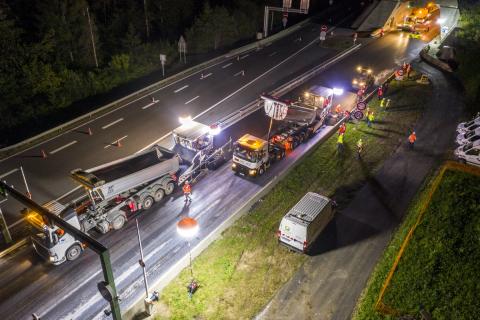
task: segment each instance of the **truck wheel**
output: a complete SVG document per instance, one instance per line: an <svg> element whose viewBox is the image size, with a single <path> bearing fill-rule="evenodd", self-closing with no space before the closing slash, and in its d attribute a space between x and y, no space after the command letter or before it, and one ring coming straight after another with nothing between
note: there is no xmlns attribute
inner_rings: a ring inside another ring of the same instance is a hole
<svg viewBox="0 0 480 320"><path fill-rule="evenodd" d="M170 183L167 183L164 189L164 191L166 195L170 195L174 190L175 188L175 184L172 182L168 182Z"/></svg>
<svg viewBox="0 0 480 320"><path fill-rule="evenodd" d="M259 174L260 176L264 174L265 170L263 166L259 168Z"/></svg>
<svg viewBox="0 0 480 320"><path fill-rule="evenodd" d="M156 203L157 202L158 202L162 200L164 196L165 193L163 189L159 188L154 192L153 197Z"/></svg>
<svg viewBox="0 0 480 320"><path fill-rule="evenodd" d="M154 201L152 197L151 196L147 196L143 199L142 204L142 208L146 210L148 210L153 205Z"/></svg>
<svg viewBox="0 0 480 320"><path fill-rule="evenodd" d="M125 216L121 214L120 214L116 216L111 223L113 229L117 230L122 228L126 221Z"/></svg>
<svg viewBox="0 0 480 320"><path fill-rule="evenodd" d="M75 244L73 245L67 249L66 254L66 256L67 260L71 261L75 260L81 255L82 251L82 250L80 246L81 245Z"/></svg>

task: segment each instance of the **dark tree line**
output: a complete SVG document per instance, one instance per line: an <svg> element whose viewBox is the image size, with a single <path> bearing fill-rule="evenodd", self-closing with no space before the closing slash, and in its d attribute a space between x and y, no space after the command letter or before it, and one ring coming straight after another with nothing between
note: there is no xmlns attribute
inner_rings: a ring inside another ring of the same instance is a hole
<svg viewBox="0 0 480 320"><path fill-rule="evenodd" d="M104 92L120 84L147 74L159 68L159 53L165 53L168 58L167 63L177 63L176 44L180 35L184 35L188 44L188 53L205 52L231 45L239 40L253 38L261 28L264 0L135 0L0 0L0 113L3 136L25 123L40 121L53 112L83 98Z"/></svg>

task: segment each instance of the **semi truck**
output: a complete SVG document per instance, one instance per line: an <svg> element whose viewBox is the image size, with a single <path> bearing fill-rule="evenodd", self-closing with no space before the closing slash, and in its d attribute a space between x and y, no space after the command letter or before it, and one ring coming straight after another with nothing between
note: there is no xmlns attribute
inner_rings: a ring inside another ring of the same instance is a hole
<svg viewBox="0 0 480 320"><path fill-rule="evenodd" d="M44 207L60 217L76 228L84 232L88 232L94 229L103 234L113 230L121 229L129 219L140 211L150 209L155 202L160 202L164 197L173 193L176 186L181 184L188 179L196 179L207 170L215 169L226 158L225 145L215 149L211 127L192 121L172 131L173 143L172 150L156 145L145 151L86 170L76 169L71 171L71 178L82 186L85 191L85 197L77 202L64 205L55 201L47 203ZM47 222L37 212L26 212L27 221L40 233L32 235L32 243L37 253L55 265L60 264L68 260L75 260L80 256L85 247L80 241L57 226Z"/></svg>
<svg viewBox="0 0 480 320"><path fill-rule="evenodd" d="M284 108L276 114L283 112L284 114L278 122L274 129L268 134L266 138L257 137L248 133L239 138L234 144L233 149L233 154L232 169L236 174L253 177L261 175L269 168L271 164L284 158L288 152L294 149L315 134L324 123L331 110L333 97L333 89L318 86L313 86L304 95L304 99L300 99L296 102L282 101L274 97L266 96L262 96L266 104L271 103L277 104L279 108ZM266 108L266 113L269 113Z"/></svg>

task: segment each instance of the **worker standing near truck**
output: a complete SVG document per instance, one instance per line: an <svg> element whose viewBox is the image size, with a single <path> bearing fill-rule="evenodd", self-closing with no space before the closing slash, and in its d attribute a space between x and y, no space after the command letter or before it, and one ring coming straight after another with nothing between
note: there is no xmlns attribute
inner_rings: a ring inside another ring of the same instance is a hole
<svg viewBox="0 0 480 320"><path fill-rule="evenodd" d="M344 148L344 144L343 146L344 140L344 134L340 134L338 137L337 142L337 149L338 153L342 153Z"/></svg>
<svg viewBox="0 0 480 320"><path fill-rule="evenodd" d="M185 202L187 203L191 202L191 186L189 182L190 181L185 181L185 183L182 189L183 189L184 194L185 198Z"/></svg>
<svg viewBox="0 0 480 320"><path fill-rule="evenodd" d="M416 142L416 134L414 130L409 136L408 138L410 146L410 147L413 151L415 140Z"/></svg>
<svg viewBox="0 0 480 320"><path fill-rule="evenodd" d="M361 138L357 141L357 158L360 159L361 159L361 155L363 151L363 142Z"/></svg>

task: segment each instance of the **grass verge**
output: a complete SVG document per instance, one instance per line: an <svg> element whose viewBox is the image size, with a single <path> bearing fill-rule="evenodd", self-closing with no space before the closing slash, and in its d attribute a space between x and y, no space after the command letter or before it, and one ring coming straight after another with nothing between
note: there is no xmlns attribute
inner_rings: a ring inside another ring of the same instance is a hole
<svg viewBox="0 0 480 320"><path fill-rule="evenodd" d="M345 136L345 151L338 155L336 148L336 134L317 147L311 155L297 163L296 167L274 188L252 212L240 219L194 261L195 274L200 284L200 288L195 294L192 300L189 300L186 289L190 276L188 270L183 270L178 277L169 284L162 293L156 319L243 319L252 318L273 296L282 285L287 282L307 257L289 251L278 244L274 234L283 215L309 190L334 197L341 207L347 203L354 193L397 147L401 142L405 142L412 127L422 110L430 94L430 87L421 87L411 80L401 83L392 83L387 94L393 100L388 109L380 108L376 99L368 105L375 112L376 118L372 128L368 128L364 121L348 124ZM365 148L362 161L356 159L356 143L360 137L363 141Z"/></svg>
<svg viewBox="0 0 480 320"><path fill-rule="evenodd" d="M480 178L459 171L446 171L438 188L435 192L423 219L415 231L412 238L403 255L384 296L383 303L405 314L418 315L420 304L436 319L471 319L480 313L480 307L477 302L477 298L480 294L480 287L475 279L479 269L480 248L478 244L478 233L480 229L480 206L477 201L480 190ZM421 192L414 201L404 222L397 231L371 276L368 284L358 303L353 319L357 320L370 319L390 319L390 316L383 316L375 311L374 307L382 285L400 247L408 231L415 222L420 209L428 200L427 192ZM426 191L431 186L432 178L427 185Z"/></svg>

